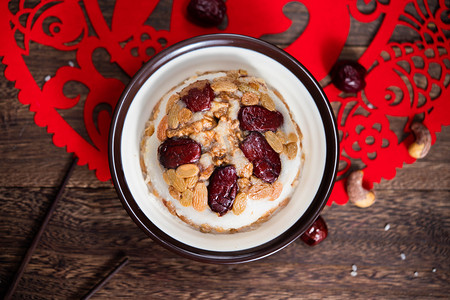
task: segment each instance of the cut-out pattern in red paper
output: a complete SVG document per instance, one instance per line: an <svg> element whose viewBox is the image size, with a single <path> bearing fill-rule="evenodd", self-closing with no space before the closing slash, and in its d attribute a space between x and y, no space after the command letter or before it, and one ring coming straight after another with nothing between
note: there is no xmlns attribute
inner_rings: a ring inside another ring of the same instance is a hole
<svg viewBox="0 0 450 300"><path fill-rule="evenodd" d="M225 29L202 28L188 22L185 13L188 0L173 0L170 18L170 30L158 30L148 25L147 21L159 3L155 1L139 0L134 1L116 0L112 20L105 20L99 2L71 0L45 1L34 4L19 0L0 2L0 53L6 66L5 75L20 90L19 101L29 106L35 114L35 124L45 127L52 136L54 144L76 154L80 165L88 164L89 168L95 170L98 179L107 181L110 177L108 166L107 145L111 113L125 86L122 81L104 76L97 70L93 56L101 48L109 55L111 64L115 62L130 78L154 54L166 47L184 39L202 34L222 32L243 34L256 37L281 34L289 29L291 22L283 13L283 8L290 0L228 0L227 25ZM366 89L356 95L342 95L330 84L324 89L335 107L341 138L341 161L338 181L329 202L344 204L348 201L344 186L345 176L354 168L364 168L368 186L384 178L389 179L395 175L395 169L413 161L405 150L412 137L401 140L402 133L392 132L389 127L391 118L408 118L403 131L409 134L409 125L414 118L421 118L432 134L433 140L442 125L449 125L450 119L444 114L449 108L449 39L443 34L449 30L449 9L443 0L436 3L437 8L432 8L425 3L425 10L421 10L415 1L364 1L363 5L374 6L370 12L361 10L361 1L301 0L308 13L308 23L301 35L285 49L304 64L320 80L325 77L339 56L349 34L351 17L360 22L369 23L381 19L379 29L370 45L358 61L369 70ZM30 46L33 42L60 51L76 52L75 63L61 67L41 86L30 73L25 60L33 54ZM74 108L81 103L81 95L71 98L64 94L64 87L73 82L84 85L88 90L83 106L83 119L87 134L83 137L71 127L63 112ZM417 43L394 43L389 41L396 27L401 25L406 26L418 33ZM430 76L429 68L440 68L439 76ZM416 10L414 14L405 13L407 7Z"/></svg>
<svg viewBox="0 0 450 300"><path fill-rule="evenodd" d="M381 179L392 179L396 173L396 168L401 168L405 162L410 163L415 161L408 153L407 148L414 138L410 129L411 122L417 119L423 122L431 132L433 145L436 139L435 133L441 131L441 126L450 125L450 118L447 113L450 108L450 46L448 32L450 28L450 7L446 7L444 1L436 1L434 11L426 1L421 9L416 1L393 1L388 5L378 5L372 14L366 15L359 13L355 7L350 5L351 14L361 22L369 22L382 16L383 20L375 38L358 61L369 70L366 89L356 95L344 95L332 85L325 86L325 91L330 100L338 105L337 113L338 127L341 137L340 169L338 175L338 179L328 203L344 204L349 200L345 190L345 178L351 170L363 168L367 187L372 188L374 182L380 183ZM390 41L392 34L397 27L409 28L418 35L417 41L400 43ZM402 132L393 132L390 127L391 122L401 122L406 119ZM402 140L404 135L408 136Z"/></svg>

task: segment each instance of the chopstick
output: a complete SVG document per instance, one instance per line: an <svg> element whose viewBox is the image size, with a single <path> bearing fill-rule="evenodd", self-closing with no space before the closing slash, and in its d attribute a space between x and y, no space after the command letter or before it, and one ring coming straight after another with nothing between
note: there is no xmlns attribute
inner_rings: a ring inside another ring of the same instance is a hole
<svg viewBox="0 0 450 300"><path fill-rule="evenodd" d="M86 300L87 300L106 284L116 273L128 263L128 259L129 258L125 257L124 258L119 265L115 268L105 277L96 285L81 299Z"/></svg>
<svg viewBox="0 0 450 300"><path fill-rule="evenodd" d="M53 213L54 213L57 204L62 197L65 187L69 180L78 161L79 160L75 156L70 167L65 175L64 179L55 198L48 209L44 219L42 222L38 231L34 237L33 240L24 257L22 260L21 264L14 276L12 282L9 287L5 295L4 299L7 300L11 299L24 272L42 236L42 235L46 228Z"/></svg>

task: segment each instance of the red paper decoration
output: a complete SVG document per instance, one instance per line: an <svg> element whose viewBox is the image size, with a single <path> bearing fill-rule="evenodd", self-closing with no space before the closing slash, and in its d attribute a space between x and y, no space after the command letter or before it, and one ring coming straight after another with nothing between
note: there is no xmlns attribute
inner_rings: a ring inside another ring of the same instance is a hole
<svg viewBox="0 0 450 300"><path fill-rule="evenodd" d="M351 15L361 22L369 22L383 15L383 20L374 39L358 61L370 70L366 78L367 86L362 92L352 96L344 95L332 85L326 86L325 91L330 100L339 104L337 115L338 126L341 136L341 167L338 174L338 179L328 203L344 204L349 200L344 187L346 175L354 169L364 168L364 181L370 189L374 182L380 183L381 179L392 179L396 173L396 168L401 168L405 162L410 163L415 161L408 153L407 148L414 138L409 127L415 118L421 119L431 132L433 145L436 139L435 133L441 131L441 126L450 124L450 118L447 113L450 108L450 53L449 35L450 23L450 9L442 0L433 4L438 7L433 11L428 2L424 2L425 9L421 9L416 1L390 1L390 5L382 5L378 2L375 11L368 15L361 14L354 6L350 6ZM393 32L400 25L418 34L418 41L401 43L389 42ZM399 122L406 119L402 132L395 132L390 129L390 122ZM437 77L430 74L441 74Z"/></svg>
<svg viewBox="0 0 450 300"><path fill-rule="evenodd" d="M267 34L280 34L289 29L291 22L281 11L290 0L227 0L228 26L223 30L212 28L206 29L190 23L185 16L188 0L174 0L170 17L170 30L156 30L145 23L157 6L159 1L138 0L132 1L116 0L112 20L106 21L97 1L66 0L62 1L43 1L33 7L24 1L19 1L15 6L5 1L0 2L0 53L6 66L5 75L20 90L19 101L29 106L35 114L35 124L45 127L52 136L54 144L76 154L80 165L88 164L89 168L96 170L97 179L109 180L107 145L111 113L124 87L120 80L105 77L96 69L92 56L97 49L105 49L109 55L111 63L115 63L130 77L155 53L172 44L193 36L216 32L237 33L257 37ZM365 0L363 4L375 7L369 12L360 12L361 1L302 0L309 14L308 24L298 39L285 49L304 64L320 80L325 77L339 56L349 33L351 16L357 21L367 23L381 19L381 24L372 42L358 61L369 70L366 89L356 95L343 95L331 84L324 89L336 108L338 124L341 135L341 166L339 177L329 203L345 204L348 200L344 186L345 177L353 168L364 168L366 181L369 186L383 178L390 179L395 176L395 169L413 161L405 149L412 139L411 135L402 140L404 134L410 133L409 126L415 116L421 118L430 131L434 144L435 134L442 125L449 125L450 119L446 114L450 107L448 86L450 73L448 30L450 26L449 9L442 0L437 3L437 9L431 8L427 2L423 12L415 1L371 1ZM69 65L60 67L41 87L27 68L26 59L33 54L30 49L31 42L62 51L76 52L76 61ZM64 86L73 82L82 83L89 91L84 101L83 118L88 138L77 133L64 118L64 110L74 109L81 101L81 95L71 99L63 93ZM415 43L391 43L390 38L397 26L406 26L417 32L418 38ZM389 127L392 118L407 118L403 133L393 132ZM429 68L440 68L440 76L430 76ZM404 8L413 9L414 14L406 13ZM23 46L19 41L18 36L23 36Z"/></svg>

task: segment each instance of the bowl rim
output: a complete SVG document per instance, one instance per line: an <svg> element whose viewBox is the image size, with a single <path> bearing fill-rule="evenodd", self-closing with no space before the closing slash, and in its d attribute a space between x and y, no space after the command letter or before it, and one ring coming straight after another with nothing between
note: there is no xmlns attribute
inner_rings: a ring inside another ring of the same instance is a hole
<svg viewBox="0 0 450 300"><path fill-rule="evenodd" d="M262 40L247 36L235 34L209 34L194 37L177 43L163 50L150 59L135 75L124 90L116 106L111 123L108 147L109 163L113 184L125 210L133 220L145 233L162 246L180 255L197 261L211 263L228 264L248 262L263 258L281 250L293 242L312 225L326 204L333 188L337 172L339 149L337 125L330 103L318 82L306 68L292 56L280 48ZM200 249L186 244L173 238L154 225L142 211L134 199L127 184L122 167L121 152L121 137L123 126L127 112L135 96L145 81L163 65L180 56L195 50L219 46L225 46L238 47L255 51L274 59L283 65L301 81L309 92L317 107L323 122L326 141L326 154L324 174L317 192L309 207L294 225L273 240L249 249L234 251L215 251Z"/></svg>

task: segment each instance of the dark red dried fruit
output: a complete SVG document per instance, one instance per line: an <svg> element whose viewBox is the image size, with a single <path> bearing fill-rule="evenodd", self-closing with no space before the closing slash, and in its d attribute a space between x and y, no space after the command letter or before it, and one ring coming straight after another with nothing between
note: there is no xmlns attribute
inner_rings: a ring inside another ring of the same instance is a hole
<svg viewBox="0 0 450 300"><path fill-rule="evenodd" d="M216 168L210 178L210 181L208 187L208 203L212 211L219 213L220 216L222 216L229 211L232 207L235 198L237 193L237 175L236 170L234 166L225 166L223 167Z"/></svg>
<svg viewBox="0 0 450 300"><path fill-rule="evenodd" d="M211 101L215 98L214 92L211 87L210 84L206 84L203 89L195 88L190 89L186 95L180 99L185 102L187 108L194 112L209 110L211 106Z"/></svg>
<svg viewBox="0 0 450 300"><path fill-rule="evenodd" d="M321 216L319 216L309 229L304 232L301 236L301 239L307 244L311 246L314 246L318 244L322 241L327 237L328 231L327 226L324 220Z"/></svg>
<svg viewBox="0 0 450 300"><path fill-rule="evenodd" d="M243 130L264 132L269 130L274 131L283 124L284 119L281 113L277 111L270 111L262 106L256 105L254 106L246 106L241 108L238 114L238 118L240 123L240 128Z"/></svg>
<svg viewBox="0 0 450 300"><path fill-rule="evenodd" d="M354 93L361 91L366 86L365 77L368 71L361 65L358 62L349 60L343 60L337 62L333 67L331 71L331 76L333 84L339 89L345 92Z"/></svg>
<svg viewBox="0 0 450 300"><path fill-rule="evenodd" d="M194 163L198 161L200 157L201 153L201 148L200 144L189 138L169 138L164 141L158 148L159 160L161 164L166 168L176 168L180 165L190 163Z"/></svg>
<svg viewBox="0 0 450 300"><path fill-rule="evenodd" d="M226 6L224 0L191 0L189 3L187 8L188 16L193 22L201 26L208 27L216 26L220 24L223 20L226 14Z"/></svg>
<svg viewBox="0 0 450 300"><path fill-rule="evenodd" d="M257 177L268 183L272 183L276 181L281 171L281 162L279 154L273 150L262 134L258 132L252 132L240 143L240 148L243 152L246 157L253 165L253 174Z"/></svg>

